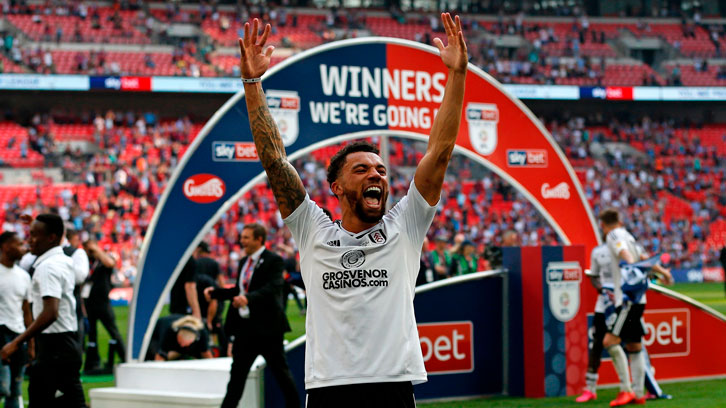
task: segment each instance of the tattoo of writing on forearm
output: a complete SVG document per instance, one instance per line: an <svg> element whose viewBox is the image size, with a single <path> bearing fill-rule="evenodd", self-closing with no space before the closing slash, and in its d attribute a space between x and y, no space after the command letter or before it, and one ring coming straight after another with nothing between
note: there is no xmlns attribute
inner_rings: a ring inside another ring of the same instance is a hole
<svg viewBox="0 0 726 408"><path fill-rule="evenodd" d="M267 175L279 208L283 215L290 214L305 199L305 190L298 174L292 165L287 159L282 140L276 125L267 106L261 106L251 113L251 128L258 155Z"/></svg>

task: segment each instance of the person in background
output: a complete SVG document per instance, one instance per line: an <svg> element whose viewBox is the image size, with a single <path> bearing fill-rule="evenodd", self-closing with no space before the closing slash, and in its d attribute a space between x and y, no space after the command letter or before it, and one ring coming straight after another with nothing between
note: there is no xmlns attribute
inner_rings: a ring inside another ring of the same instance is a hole
<svg viewBox="0 0 726 408"><path fill-rule="evenodd" d="M219 355L226 355L228 344L223 325L222 323L221 308L219 308L219 303L215 298L208 302L204 295L204 291L208 288L219 289L217 282L208 275L203 273L198 273L195 278L196 280L197 296L201 314L204 318L204 323L211 336L216 338L216 343L218 346Z"/></svg>
<svg viewBox="0 0 726 408"><path fill-rule="evenodd" d="M211 257L211 252L209 246L206 242L202 241L198 246L196 253L196 272L197 276L201 274L208 276L220 287L224 287L226 283L220 269L219 263Z"/></svg>
<svg viewBox="0 0 726 408"><path fill-rule="evenodd" d="M82 349L84 344L85 334L85 326L86 318L81 295L81 287L87 278L89 273L89 260L86 252L82 246L79 231L71 228L66 228L65 236L62 242L62 249L64 253L72 259L74 271L74 293L76 312L76 316L78 323L78 339ZM38 256L28 252L21 259L18 264L23 269L27 271L32 275L33 271L30 269ZM33 219L28 215L22 215L21 220L26 223L30 223Z"/></svg>
<svg viewBox="0 0 726 408"><path fill-rule="evenodd" d="M226 351L228 347L228 343L222 319L222 311L217 300L213 299L209 302L205 299L204 290L209 287L218 288L224 288L226 283L218 262L211 257L211 252L208 244L203 240L198 246L195 252L196 271L195 278L197 298L202 318L210 335L216 342L220 355L226 355Z"/></svg>
<svg viewBox="0 0 726 408"><path fill-rule="evenodd" d="M519 237L516 231L510 229L505 231L502 236L502 242L501 246L503 247L507 247L518 246L520 245Z"/></svg>
<svg viewBox="0 0 726 408"><path fill-rule="evenodd" d="M193 255L188 260L174 284L171 290L169 310L170 314L179 314L183 315L190 314L198 319L202 320L198 299L196 283L196 261Z"/></svg>
<svg viewBox="0 0 726 408"><path fill-rule="evenodd" d="M720 262L724 271L724 289L726 293L726 246L725 246L721 249L720 254Z"/></svg>
<svg viewBox="0 0 726 408"><path fill-rule="evenodd" d="M282 244L277 244L277 253L283 258L284 264L283 278L285 282L283 288L283 310L286 312L289 296L292 295L298 308L300 315L305 315L306 309L301 300L295 287L296 285L296 281L300 281L300 269L295 250L290 246Z"/></svg>
<svg viewBox="0 0 726 408"><path fill-rule="evenodd" d="M430 257L428 253L429 243L428 239L424 238L420 260L420 264L419 271L416 282L416 287L433 281L434 277L432 268L430 262Z"/></svg>
<svg viewBox="0 0 726 408"><path fill-rule="evenodd" d="M201 320L189 315L172 314L158 319L145 360L166 361L184 359L205 359L212 358L212 354L209 348L209 335Z"/></svg>
<svg viewBox="0 0 726 408"><path fill-rule="evenodd" d="M446 248L448 241L446 237L442 235L439 235L434 238L435 247L430 256L430 264L433 268L434 276L433 275L434 280L439 280L447 278L451 266L452 260L451 255Z"/></svg>
<svg viewBox="0 0 726 408"><path fill-rule="evenodd" d="M75 281L74 294L76 302L76 314L78 322L78 336L82 349L84 345L86 317L81 293L81 289L89 274L89 259L87 254L82 245L81 239L79 231L71 228L66 228L65 240L63 246L64 253L72 259L75 272Z"/></svg>
<svg viewBox="0 0 726 408"><path fill-rule="evenodd" d="M121 362L125 362L125 348L124 341L117 326L114 312L109 299L109 295L113 286L111 280L116 262L112 254L104 252L95 240L91 239L84 243L84 247L90 256L90 260L92 265L91 274L88 281L84 286L83 292L86 312L89 320L88 343L84 372L89 373L112 373L116 354L118 354ZM108 356L106 367L102 370L98 351L97 336L97 325L100 320L109 335Z"/></svg>
<svg viewBox="0 0 726 408"><path fill-rule="evenodd" d="M478 264L478 257L475 252L476 250L474 243L468 240L464 240L460 245L456 252L453 256L449 272L449 276L457 276L476 272Z"/></svg>
<svg viewBox="0 0 726 408"><path fill-rule="evenodd" d="M28 302L31 280L27 272L15 264L23 257L24 250L22 241L16 233L7 231L0 234L0 347L12 341L29 326L32 321L30 306ZM22 398L22 386L25 364L27 357L24 343L19 351L12 355L9 360L0 363L0 397L4 397L4 408L18 408L23 407Z"/></svg>
<svg viewBox="0 0 726 408"><path fill-rule="evenodd" d="M290 326L282 307L282 297L284 281L282 276L284 268L282 257L266 249L264 244L267 234L265 227L259 224L248 224L243 227L240 240L247 256L241 260L237 283L233 288L218 289L206 288L205 295L206 299L231 300L227 315L227 328L230 338L234 336L232 351L232 363L227 391L222 404L223 408L236 408L243 394L245 382L251 366L258 355L262 355L265 359L283 393L287 407L299 407L300 403L296 387L288 366L283 345L284 333L290 331Z"/></svg>
<svg viewBox="0 0 726 408"><path fill-rule="evenodd" d="M73 289L75 285L75 272L71 258L65 255L61 246L64 230L63 220L57 214L39 214L31 225L29 240L30 251L38 257L30 267L32 278L30 298L34 320L22 334L3 346L0 352L0 358L6 360L18 351L24 342L35 339L36 358L29 375L29 385L28 389L30 408L57 407L85 407L85 398L80 379L80 371L82 359L81 350L77 335L78 324L75 312L75 299L73 295ZM58 390L62 395L56 399Z"/></svg>

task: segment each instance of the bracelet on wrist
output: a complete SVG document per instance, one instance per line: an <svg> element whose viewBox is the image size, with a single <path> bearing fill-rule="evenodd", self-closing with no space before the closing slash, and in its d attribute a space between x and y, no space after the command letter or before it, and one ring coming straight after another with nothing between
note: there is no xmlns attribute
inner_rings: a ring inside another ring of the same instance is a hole
<svg viewBox="0 0 726 408"><path fill-rule="evenodd" d="M243 83L247 84L248 83L254 83L261 82L261 78L257 77L258 78L241 78Z"/></svg>

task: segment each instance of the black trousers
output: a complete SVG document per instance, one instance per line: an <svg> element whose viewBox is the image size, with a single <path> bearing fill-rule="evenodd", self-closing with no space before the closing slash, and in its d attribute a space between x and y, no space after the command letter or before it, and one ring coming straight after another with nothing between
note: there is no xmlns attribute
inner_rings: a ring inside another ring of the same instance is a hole
<svg viewBox="0 0 726 408"><path fill-rule="evenodd" d="M592 335L593 337L591 345L588 355L588 371L594 373L598 372L601 362L602 353L604 348L603 344L603 340L607 330L607 325L605 319L605 315L602 313L595 313L593 319L593 331Z"/></svg>
<svg viewBox="0 0 726 408"><path fill-rule="evenodd" d="M268 336L252 336L245 333L235 337L232 355L233 359L230 374L230 379L227 387L227 391L222 404L222 408L236 408L241 398L249 371L257 356L261 355L265 358L267 365L271 370L283 393L288 408L300 408L300 399L285 357L283 343L283 334Z"/></svg>
<svg viewBox="0 0 726 408"><path fill-rule="evenodd" d="M125 361L125 347L123 338L117 326L114 311L109 301L102 301L86 300L86 311L88 315L89 323L88 339L89 343L96 344L96 347L89 347L87 350L87 359L91 359L95 362L99 361L97 338L97 323L100 321L108 333L111 341L116 343L115 349L119 356L121 361ZM109 352L109 356L113 356L112 352Z"/></svg>
<svg viewBox="0 0 726 408"><path fill-rule="evenodd" d="M67 332L52 334L42 334L36 337L36 359L29 371L29 408L44 408L48 407L69 408L75 408L86 407L84 395L80 379L81 353L77 338L77 332ZM59 390L63 395L58 398L54 397Z"/></svg>
<svg viewBox="0 0 726 408"><path fill-rule="evenodd" d="M352 408L416 408L412 382L401 382L370 383L314 388L307 390L307 401L306 408L337 408L341 407Z"/></svg>

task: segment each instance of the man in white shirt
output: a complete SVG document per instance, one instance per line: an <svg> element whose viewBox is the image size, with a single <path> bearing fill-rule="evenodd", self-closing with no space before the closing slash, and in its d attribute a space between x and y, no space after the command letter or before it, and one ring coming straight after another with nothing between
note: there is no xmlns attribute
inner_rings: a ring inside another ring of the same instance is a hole
<svg viewBox="0 0 726 408"><path fill-rule="evenodd" d="M65 237L63 248L64 253L72 259L75 273L75 280L74 295L76 303L76 314L78 322L78 337L80 345L83 349L85 334L85 328L84 321L86 317L84 313L83 300L81 293L82 288L90 272L90 263L88 255L82 245L80 233L76 229L66 228Z"/></svg>
<svg viewBox="0 0 726 408"><path fill-rule="evenodd" d="M30 229L29 244L31 253L38 257L30 268L32 278L30 298L34 320L24 332L0 350L0 358L5 360L19 350L21 344L31 339L35 339L36 358L29 375L30 381L28 390L31 408L60 407L85 407L85 399L80 380L81 352L77 337L77 323L73 291L75 284L75 272L71 258L65 255L60 245L63 237L64 227L62 219L56 214L42 214L37 216ZM62 394L60 398L55 398L58 391Z"/></svg>
<svg viewBox="0 0 726 408"><path fill-rule="evenodd" d="M340 203L342 219L334 224L307 195L299 175L286 156L282 139L267 106L260 79L268 68L273 47L264 48L271 28L268 24L258 40L259 20L245 24L244 39L240 39L241 70L251 128L258 155L267 175L281 214L300 249L301 271L309 299L306 324L305 382L307 391L307 407L415 407L412 384L427 380L413 308L414 291L423 239L433 219L440 196L445 173L455 145L462 114L467 62L467 52L460 22L446 13L441 15L447 36L447 47L438 39L434 40L448 73L443 101L433 124L426 153L419 164L407 195L387 214L388 183L387 170L375 146L360 142L347 145L334 155L328 169L329 187Z"/></svg>
<svg viewBox="0 0 726 408"><path fill-rule="evenodd" d="M616 309L615 319L608 324L608 330L603 339L603 345L612 358L613 364L621 382L621 390L615 400L611 401L610 406L619 406L632 403L645 404L645 392L644 388L646 365L645 357L642 351L642 337L645 333L641 319L645 308L646 298L644 294L640 299L632 301L624 301L623 292L621 285L622 279L620 263L630 265L647 258L644 248L636 242L635 238L625 229L619 212L614 209L607 209L600 212L599 218L601 228L606 237L606 244L613 259L609 265L614 290L612 301ZM622 348L621 342L628 352L630 363L630 371L627 364L628 358ZM663 269L658 266L653 269L662 273ZM629 376L632 371L632 384Z"/></svg>
<svg viewBox="0 0 726 408"><path fill-rule="evenodd" d="M603 244L594 248L591 253L590 270L588 275L594 288L598 291L598 295L590 334L592 338L591 346L588 356L588 368L586 374L586 388L582 395L577 398L575 402L586 402L597 399L596 389L599 376L598 373L601 361L601 356L603 349L603 339L607 330L607 325L605 315L606 308L612 304L608 293L603 287L604 283L612 285L612 279L610 265L612 257L607 245Z"/></svg>
<svg viewBox="0 0 726 408"><path fill-rule="evenodd" d="M6 231L0 234L0 347L15 339L29 325L32 319L28 301L31 279L27 273L15 264L23 255L23 242L15 232ZM23 406L21 401L22 393L22 386L26 356L26 350L24 346L19 351L12 355L8 361L3 361L0 367L0 395L5 397L4 408L18 408Z"/></svg>

